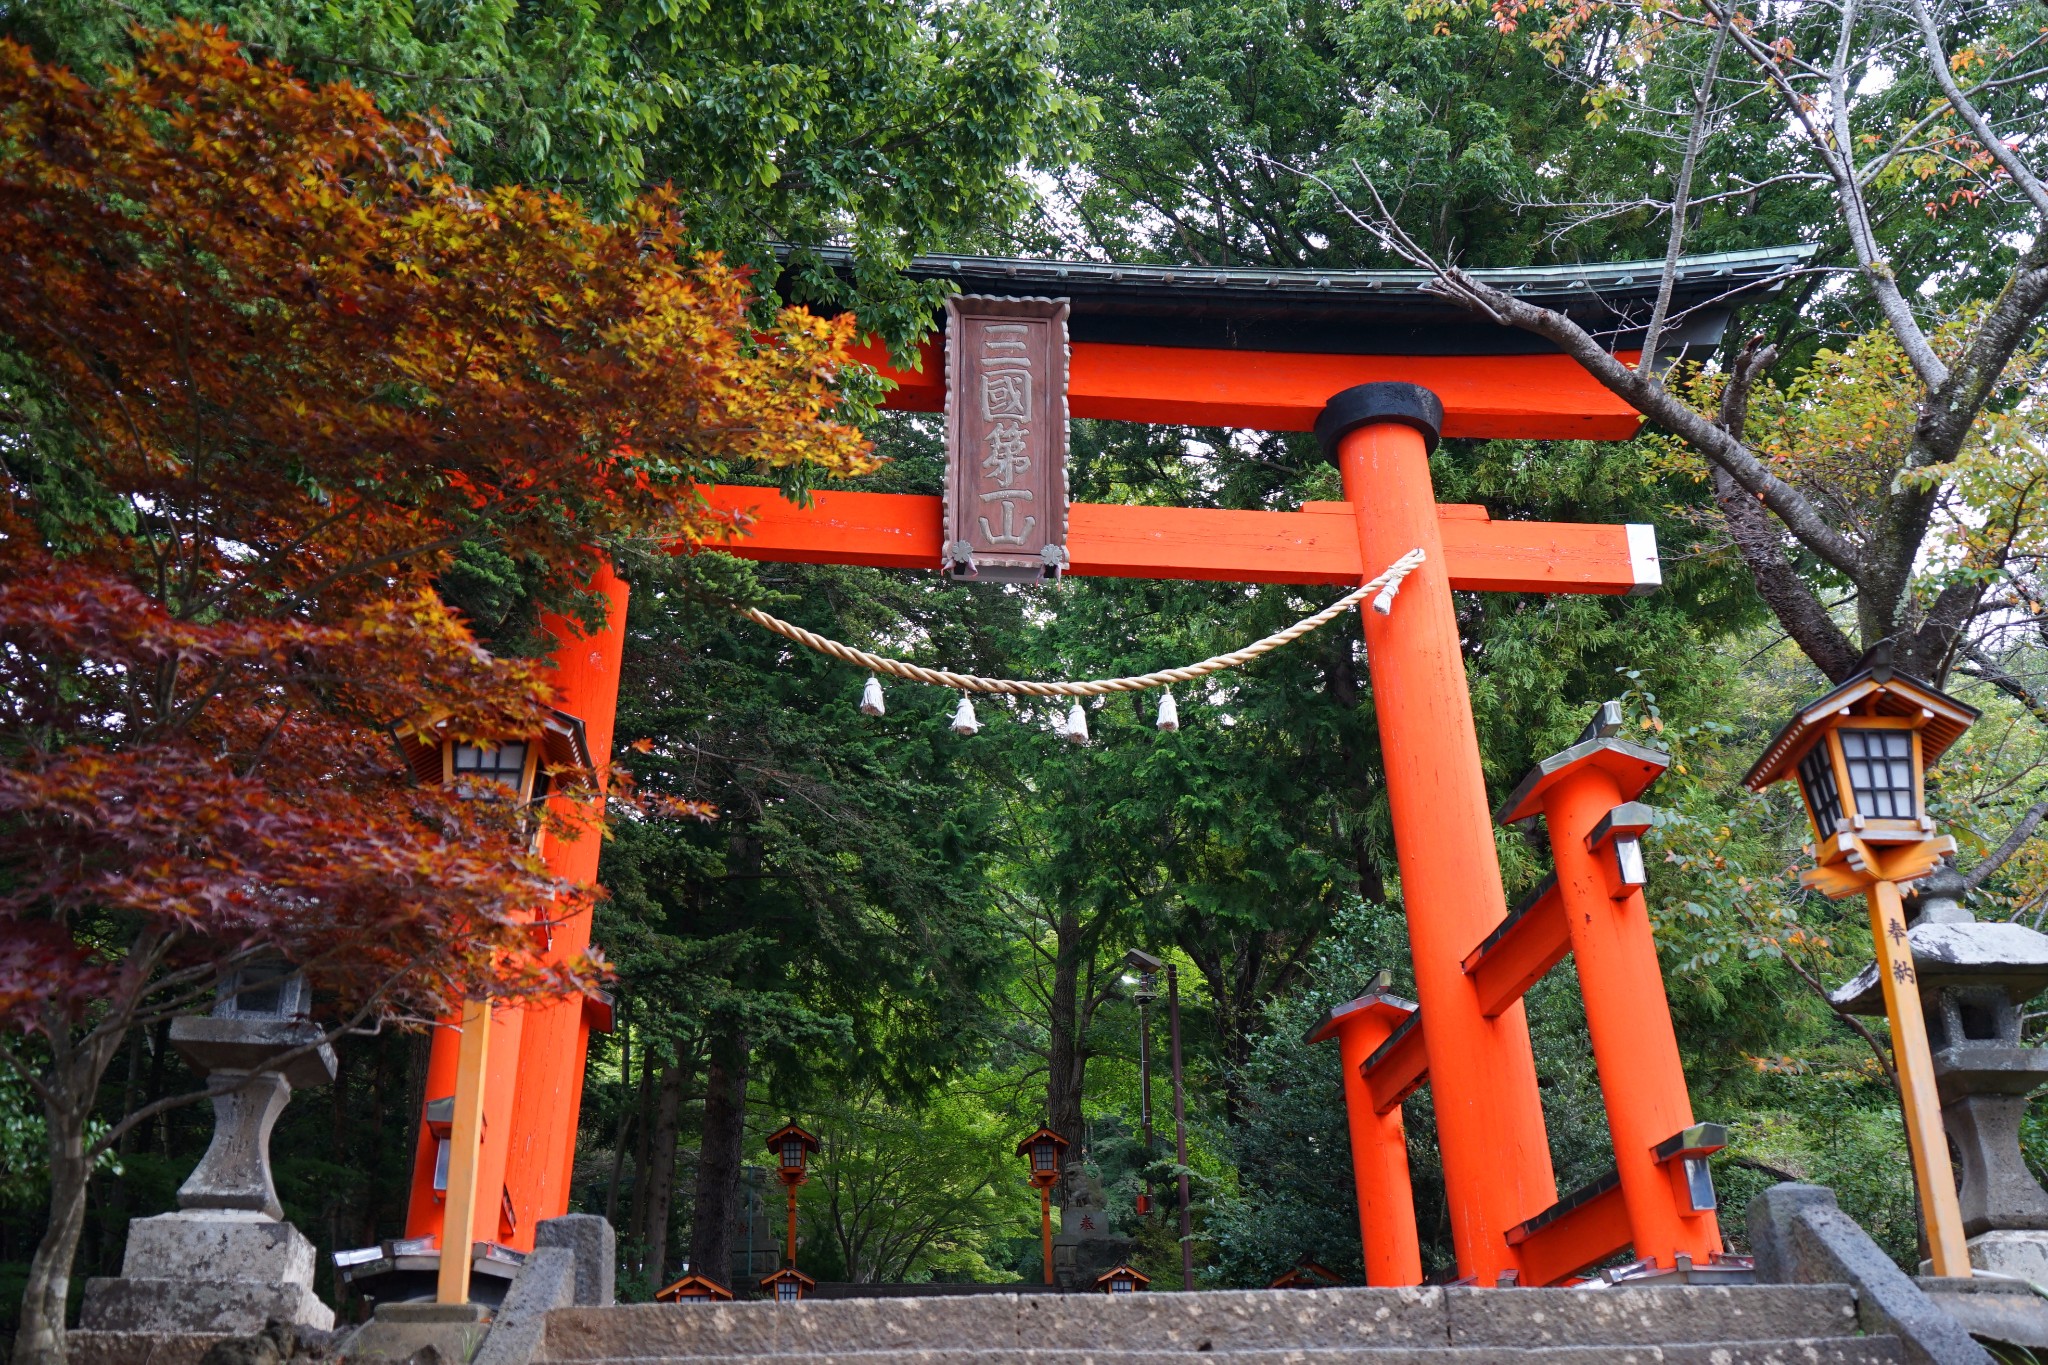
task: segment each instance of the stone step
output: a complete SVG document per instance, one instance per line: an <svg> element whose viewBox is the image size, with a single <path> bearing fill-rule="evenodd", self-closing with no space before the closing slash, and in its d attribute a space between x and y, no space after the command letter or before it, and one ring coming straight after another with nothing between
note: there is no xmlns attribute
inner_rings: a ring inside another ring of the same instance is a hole
<svg viewBox="0 0 2048 1365"><path fill-rule="evenodd" d="M1903 1365L1909 1359L1896 1337L1872 1336L1659 1344L1550 1346L1522 1348L1501 1346L1333 1348L1233 1351L1091 1350L1057 1349L913 1350L783 1353L773 1358L810 1365L1497 1365L1764 1365ZM672 1365L759 1365L767 1356L733 1354L671 1357ZM645 1362L645 1357L632 1357L607 1363Z"/></svg>
<svg viewBox="0 0 2048 1365"><path fill-rule="evenodd" d="M1855 1336L1856 1298L1847 1286L1714 1286L1670 1285L1577 1290L1357 1289L1096 1295L844 1300L801 1303L651 1304L559 1309L547 1315L539 1359L584 1365L736 1358L855 1356L925 1352L1046 1352L1176 1354L1477 1350L1832 1341Z"/></svg>

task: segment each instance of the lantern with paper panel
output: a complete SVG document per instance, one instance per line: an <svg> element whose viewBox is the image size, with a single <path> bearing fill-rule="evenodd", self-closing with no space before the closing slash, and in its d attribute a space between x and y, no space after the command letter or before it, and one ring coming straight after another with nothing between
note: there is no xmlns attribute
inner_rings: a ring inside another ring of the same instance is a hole
<svg viewBox="0 0 2048 1365"><path fill-rule="evenodd" d="M1062 1171L1064 1152L1068 1144L1066 1139L1046 1127L1041 1127L1017 1145L1015 1154L1028 1160L1030 1169L1028 1179L1032 1185L1047 1189L1058 1183Z"/></svg>
<svg viewBox="0 0 2048 1365"><path fill-rule="evenodd" d="M792 1186L804 1183L807 1179L807 1167L810 1156L821 1149L820 1141L792 1121L768 1136L765 1142L766 1149L777 1160L777 1173L784 1183Z"/></svg>
<svg viewBox="0 0 2048 1365"><path fill-rule="evenodd" d="M547 799L556 773L594 768L583 721L558 710L549 710L537 734L485 744L458 738L451 733L444 718L435 718L398 727L392 732L404 761L418 782L443 784L467 800L508 800L524 808Z"/></svg>
<svg viewBox="0 0 2048 1365"><path fill-rule="evenodd" d="M1893 667L1889 646L1879 646L1845 681L1792 716L1744 780L1753 792L1790 777L1798 782L1815 834L1815 866L1801 874L1802 884L1837 900L1861 892L1867 899L1877 973L1883 995L1929 1256L1935 1275L1968 1277L1973 1273L1948 1146L1902 891L1955 850L1953 838L1937 834L1925 802L1925 773L1979 716L1976 709Z"/></svg>
<svg viewBox="0 0 2048 1365"><path fill-rule="evenodd" d="M1797 781L1816 839L1808 848L1817 865L1802 875L1802 883L1835 899L1857 893L1876 875L1903 882L1923 874L1954 849L1953 839L1937 834L1925 802L1925 771L1979 718L1978 710L1891 666L1888 650L1874 651L1851 678L1799 710L1781 730L1744 780L1753 792L1788 778Z"/></svg>

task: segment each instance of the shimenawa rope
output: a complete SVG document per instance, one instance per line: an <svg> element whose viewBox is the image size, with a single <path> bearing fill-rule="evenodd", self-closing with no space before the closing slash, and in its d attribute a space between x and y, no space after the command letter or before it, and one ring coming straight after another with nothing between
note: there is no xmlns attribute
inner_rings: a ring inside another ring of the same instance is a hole
<svg viewBox="0 0 2048 1365"><path fill-rule="evenodd" d="M741 614L771 631L818 652L892 677L967 692L1023 695L1083 697L1142 690L1191 681L1246 663L1322 626L1365 597L1377 593L1371 607L1381 615L1389 614L1402 580L1426 559L1419 547L1404 554L1378 575L1318 612L1245 647L1191 665L1132 676L1072 682L1051 682L990 678L928 668L874 654L822 636L754 608L737 608Z"/></svg>

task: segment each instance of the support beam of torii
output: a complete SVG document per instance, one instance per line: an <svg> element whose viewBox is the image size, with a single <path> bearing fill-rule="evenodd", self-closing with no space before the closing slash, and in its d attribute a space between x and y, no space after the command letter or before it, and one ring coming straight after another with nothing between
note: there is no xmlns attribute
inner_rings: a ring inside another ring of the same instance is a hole
<svg viewBox="0 0 2048 1365"><path fill-rule="evenodd" d="M1691 1119L1639 889L1600 882L1626 813L1617 805L1558 868L1566 890L1508 917L1451 593L1455 590L1634 594L1660 581L1650 528L1492 521L1483 509L1435 502L1428 457L1440 436L1620 439L1638 422L1579 367L1528 337L1468 320L1402 273L1226 272L944 258L912 267L981 295L1072 301L1072 415L1315 432L1342 475L1346 500L1279 512L1073 505L1065 571L1101 575L1353 586L1415 547L1426 553L1389 616L1365 612L1364 625L1419 1002L1363 997L1319 1034L1342 1039L1366 1259L1373 1283L1416 1283L1421 1276L1398 1104L1417 1084L1431 1084L1459 1271L1478 1284L1553 1282L1627 1247L1670 1270L1681 1255L1702 1263L1721 1247L1711 1208L1687 1208L1680 1161L1707 1141L1691 1126L1659 1142L1654 1156L1617 1152L1620 1182L1558 1200L1520 995L1534 975L1495 970L1513 950L1538 974L1566 952L1593 950L1576 917L1602 913L1601 969L1636 1026L1629 1050L1596 1054L1611 1109L1644 1095L1645 1112L1609 1115L1616 1138ZM446 1240L434 1125L422 1118L407 1237L531 1248L535 1223L566 1211L587 1034L596 1011L568 1004L499 1011L493 1024L467 1236ZM933 569L945 556L938 498L826 491L801 510L766 489L719 486L705 493L738 532L723 548L758 559ZM1590 319L1618 355L1639 339L1662 263L1487 273L1496 284ZM1674 338L1697 355L1713 347L1738 295L1773 291L1804 254L1795 248L1686 260L1673 293ZM612 608L607 628L589 637L557 621L560 706L586 723L595 761L608 762L623 638L624 584L597 566ZM923 370L884 372L901 383L887 406L934 411L936 356L928 345ZM1608 792L1641 790L1599 768L1551 818L1576 826ZM456 1091L457 1034L437 1030L426 1092L430 1108ZM545 850L562 875L594 880L596 840ZM555 928L554 951L578 952L589 939L588 917Z"/></svg>

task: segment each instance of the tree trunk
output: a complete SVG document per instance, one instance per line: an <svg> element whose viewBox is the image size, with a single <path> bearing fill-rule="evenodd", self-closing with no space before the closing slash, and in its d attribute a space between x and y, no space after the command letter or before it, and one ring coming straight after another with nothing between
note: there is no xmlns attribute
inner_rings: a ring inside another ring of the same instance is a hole
<svg viewBox="0 0 2048 1365"><path fill-rule="evenodd" d="M749 1054L745 1036L737 1028L714 1036L710 1041L702 1131L696 1176L690 1245L691 1270L736 1290L731 1284L732 1232L742 1161Z"/></svg>
<svg viewBox="0 0 2048 1365"><path fill-rule="evenodd" d="M640 1241L641 1263L644 1266L645 1239L644 1235L648 1187L646 1178L649 1164L655 1049L650 1045L643 1049L642 1067L637 1100L637 1136L633 1167L634 1190L627 1223L634 1237Z"/></svg>
<svg viewBox="0 0 2048 1365"><path fill-rule="evenodd" d="M1049 1035L1046 1126L1070 1142L1070 1154L1079 1156L1083 1138L1082 1099L1086 1054L1082 1033L1080 982L1085 951L1079 918L1070 911L1062 911L1055 923L1056 953L1049 1007Z"/></svg>
<svg viewBox="0 0 2048 1365"><path fill-rule="evenodd" d="M19 1326L12 1354L13 1365L66 1365L65 1320L70 1279L84 1221L90 1165L85 1155L85 1116L90 1104L44 1104L48 1135L50 1199L49 1224L33 1255L23 1293ZM73 1093L68 1087L57 1092L60 1101Z"/></svg>
<svg viewBox="0 0 2048 1365"><path fill-rule="evenodd" d="M607 1188L604 1217L616 1227L619 1186L624 1162L625 1144L634 1110L630 1100L632 1064L632 1032L630 1023L622 1019L620 1028L621 1050L620 1075L620 1110L616 1126L612 1161ZM630 1004L630 997L623 1003Z"/></svg>
<svg viewBox="0 0 2048 1365"><path fill-rule="evenodd" d="M646 1174L647 1192L642 1233L647 1250L645 1265L658 1289L667 1282L668 1235L672 1207L680 1111L687 1069L679 1056L665 1063L656 1096L649 1146L649 1159Z"/></svg>

